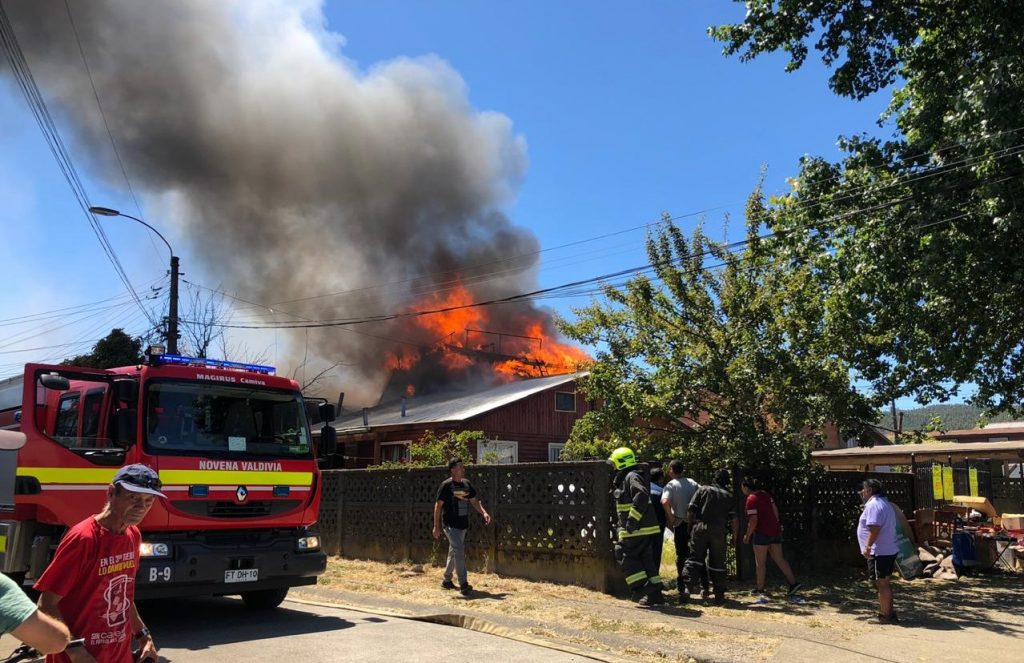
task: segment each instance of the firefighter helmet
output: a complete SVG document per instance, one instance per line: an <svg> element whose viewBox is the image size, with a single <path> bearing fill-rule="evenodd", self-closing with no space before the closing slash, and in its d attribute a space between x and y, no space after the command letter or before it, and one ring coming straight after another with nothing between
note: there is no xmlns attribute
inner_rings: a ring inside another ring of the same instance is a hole
<svg viewBox="0 0 1024 663"><path fill-rule="evenodd" d="M609 460L617 471L630 468L637 464L636 458L634 453L629 447L619 447L611 453Z"/></svg>

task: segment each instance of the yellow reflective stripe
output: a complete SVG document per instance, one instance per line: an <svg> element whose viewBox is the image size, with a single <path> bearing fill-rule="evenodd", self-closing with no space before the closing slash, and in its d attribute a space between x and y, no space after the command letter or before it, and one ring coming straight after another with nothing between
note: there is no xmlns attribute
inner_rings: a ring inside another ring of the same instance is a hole
<svg viewBox="0 0 1024 663"><path fill-rule="evenodd" d="M657 575L650 577L649 580L652 584L656 584L661 583L663 582L661 577L659 576L661 575Z"/></svg>
<svg viewBox="0 0 1024 663"><path fill-rule="evenodd" d="M184 484L190 485L199 484L219 485L224 484L312 486L313 472L234 471L230 470L161 470L159 475L162 482L169 485ZM42 484L109 484L119 468L61 468L39 467L18 467L17 476L33 476Z"/></svg>
<svg viewBox="0 0 1024 663"><path fill-rule="evenodd" d="M638 521L641 520L643 514L638 510L634 507L629 508L629 518L633 519Z"/></svg>
<svg viewBox="0 0 1024 663"><path fill-rule="evenodd" d="M618 512L627 512L634 508L630 502L625 504L616 504L616 508Z"/></svg>
<svg viewBox="0 0 1024 663"><path fill-rule="evenodd" d="M159 473L162 483L167 484L227 484L311 486L313 474L309 472L240 471L226 470L163 470Z"/></svg>
<svg viewBox="0 0 1024 663"><path fill-rule="evenodd" d="M109 484L119 468L66 468L44 467L17 467L17 476L33 476L41 483L46 484Z"/></svg>
<svg viewBox="0 0 1024 663"><path fill-rule="evenodd" d="M0 535L0 553L6 553L7 547L7 535Z"/></svg>
<svg viewBox="0 0 1024 663"><path fill-rule="evenodd" d="M641 571L628 576L625 579L627 585L631 585L639 581L646 580L647 576L646 571Z"/></svg>
<svg viewBox="0 0 1024 663"><path fill-rule="evenodd" d="M660 531L660 526L656 525L637 529L633 533L621 528L618 532L618 539L632 538L642 536L646 536L658 534Z"/></svg>

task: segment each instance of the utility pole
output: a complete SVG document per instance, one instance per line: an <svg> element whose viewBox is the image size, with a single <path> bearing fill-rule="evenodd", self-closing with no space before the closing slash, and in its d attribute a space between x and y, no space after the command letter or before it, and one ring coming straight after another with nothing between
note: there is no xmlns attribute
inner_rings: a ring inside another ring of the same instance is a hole
<svg viewBox="0 0 1024 663"><path fill-rule="evenodd" d="M169 309L167 339L167 351L171 354L178 354L177 341L179 336L178 329L178 292L179 270L179 257L172 255L170 264L171 268L171 278L169 298Z"/></svg>
<svg viewBox="0 0 1024 663"><path fill-rule="evenodd" d="M167 332L166 339L168 354L177 354L177 343L179 335L178 328L178 293L179 271L179 260L166 238L155 228L141 219L114 209L92 205L88 210L94 214L110 217L115 217L119 216L133 220L143 225L155 233L166 245L170 254L170 274L169 309L167 321Z"/></svg>

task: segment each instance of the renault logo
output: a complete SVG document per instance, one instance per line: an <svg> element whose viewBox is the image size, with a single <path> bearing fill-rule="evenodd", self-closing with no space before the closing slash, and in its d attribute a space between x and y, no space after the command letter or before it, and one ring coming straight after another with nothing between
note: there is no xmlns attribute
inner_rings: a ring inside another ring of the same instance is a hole
<svg viewBox="0 0 1024 663"><path fill-rule="evenodd" d="M245 486L238 486L235 493L237 502L243 502L247 499L248 492Z"/></svg>

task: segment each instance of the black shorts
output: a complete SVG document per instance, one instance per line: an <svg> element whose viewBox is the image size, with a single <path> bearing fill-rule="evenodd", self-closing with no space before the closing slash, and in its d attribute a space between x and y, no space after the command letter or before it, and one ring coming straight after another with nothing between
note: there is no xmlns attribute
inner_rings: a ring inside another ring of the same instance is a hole
<svg viewBox="0 0 1024 663"><path fill-rule="evenodd" d="M895 567L896 555L881 555L877 556L873 555L867 560L869 574L872 579L884 579L891 576Z"/></svg>
<svg viewBox="0 0 1024 663"><path fill-rule="evenodd" d="M754 532L752 539L753 545L766 546L783 543L781 535L770 535Z"/></svg>

